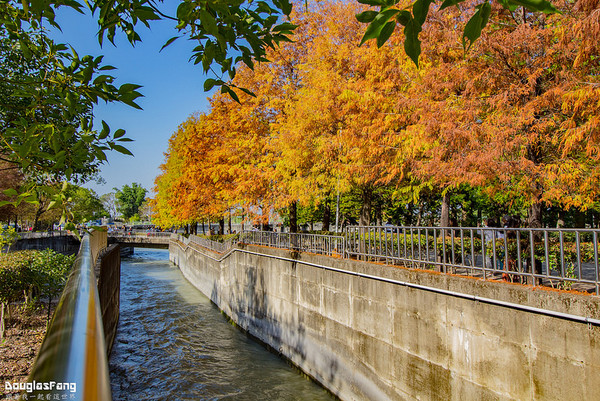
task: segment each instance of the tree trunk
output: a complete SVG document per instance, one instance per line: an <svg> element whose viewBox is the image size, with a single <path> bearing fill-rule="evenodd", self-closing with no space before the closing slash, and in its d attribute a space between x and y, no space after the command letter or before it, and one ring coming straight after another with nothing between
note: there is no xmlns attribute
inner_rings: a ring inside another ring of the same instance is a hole
<svg viewBox="0 0 600 401"><path fill-rule="evenodd" d="M372 209L373 193L372 188L369 186L363 188L361 193L362 203L360 212L359 225L364 226L369 226L371 223L371 215Z"/></svg>
<svg viewBox="0 0 600 401"><path fill-rule="evenodd" d="M231 209L229 209L229 213L228 226L228 233L231 234L232 232L232 218Z"/></svg>
<svg viewBox="0 0 600 401"><path fill-rule="evenodd" d="M574 213L574 227L572 228L585 228L586 222L586 212L584 212L580 210L575 210Z"/></svg>
<svg viewBox="0 0 600 401"><path fill-rule="evenodd" d="M219 221L219 234L222 235L224 234L225 228L225 218L223 217L221 217Z"/></svg>
<svg viewBox="0 0 600 401"><path fill-rule="evenodd" d="M374 206L375 211L376 223L377 226L382 226L383 224L383 218L382 207L381 202L377 201L376 203L375 201L375 208Z"/></svg>
<svg viewBox="0 0 600 401"><path fill-rule="evenodd" d="M536 180L534 190L534 200L528 210L528 222L529 228L542 228L542 207L541 198L543 190L542 184ZM527 159L533 162L536 166L540 164L541 154L540 148L537 143L527 145Z"/></svg>
<svg viewBox="0 0 600 401"><path fill-rule="evenodd" d="M450 196L448 191L446 191L443 196L441 206L440 227L449 227L450 223L449 215L449 211L450 207L449 206Z"/></svg>
<svg viewBox="0 0 600 401"><path fill-rule="evenodd" d="M560 211L559 209L557 221L556 228L564 228L565 224L565 215L564 217L565 212L564 209L561 209Z"/></svg>
<svg viewBox="0 0 600 401"><path fill-rule="evenodd" d="M537 198L528 209L528 217L527 221L529 228L542 228L542 204L540 198L542 196L537 196ZM542 231L537 231L533 233L533 243L529 243L526 252L534 253L536 248L536 243L542 241ZM533 264L528 270L538 275L542 273L541 261L536 258ZM528 283L530 284L537 285L541 285L541 279L538 278Z"/></svg>
<svg viewBox="0 0 600 401"><path fill-rule="evenodd" d="M542 228L542 205L539 200L532 204L528 209L528 228Z"/></svg>
<svg viewBox="0 0 600 401"><path fill-rule="evenodd" d="M39 220L44 211L44 207L41 203L40 205L36 211L33 230L36 231L40 231L41 229L41 224L40 220Z"/></svg>
<svg viewBox="0 0 600 401"><path fill-rule="evenodd" d="M294 200L290 205L288 209L290 225L290 232L293 233L297 233L298 231L297 218L297 204Z"/></svg>
<svg viewBox="0 0 600 401"><path fill-rule="evenodd" d="M329 231L330 227L331 213L331 209L329 199L327 199L324 203L323 221L322 228L323 231Z"/></svg>

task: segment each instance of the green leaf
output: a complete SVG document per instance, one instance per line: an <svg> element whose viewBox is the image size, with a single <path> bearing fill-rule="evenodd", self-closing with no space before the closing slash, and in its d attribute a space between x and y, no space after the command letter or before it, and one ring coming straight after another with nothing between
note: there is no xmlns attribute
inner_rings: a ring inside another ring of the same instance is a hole
<svg viewBox="0 0 600 401"><path fill-rule="evenodd" d="M491 5L487 1L481 4L476 7L477 11L476 12L467 23L465 26L462 40L464 49L468 50L476 40L480 37L482 30L486 25L488 21L491 11Z"/></svg>
<svg viewBox="0 0 600 401"><path fill-rule="evenodd" d="M395 19L385 24L381 31L379 36L377 38L377 44L378 48L381 48L389 38L395 29L396 23Z"/></svg>
<svg viewBox="0 0 600 401"><path fill-rule="evenodd" d="M199 11L199 16L201 23L202 27L210 34L214 36L215 36L219 33L218 31L218 27L215 19L207 10L203 9Z"/></svg>
<svg viewBox="0 0 600 401"><path fill-rule="evenodd" d="M232 98L235 101L239 104L241 104L238 96L230 87L229 89L228 87L227 92Z"/></svg>
<svg viewBox="0 0 600 401"><path fill-rule="evenodd" d="M141 85L127 83L122 85L121 85L118 90L119 94L123 94L134 91L142 87Z"/></svg>
<svg viewBox="0 0 600 401"><path fill-rule="evenodd" d="M107 123L103 120L102 123L102 129L100 133L98 138L101 139L101 140L107 138L110 133L110 129Z"/></svg>
<svg viewBox="0 0 600 401"><path fill-rule="evenodd" d="M134 156L133 153L126 148L120 145L116 144L111 144L111 148L116 151L122 154L133 156Z"/></svg>
<svg viewBox="0 0 600 401"><path fill-rule="evenodd" d="M359 22L364 23L368 23L372 22L379 13L378 11L370 10L369 11L365 11L361 13L356 15L356 18Z"/></svg>
<svg viewBox="0 0 600 401"><path fill-rule="evenodd" d="M113 137L115 139L120 138L125 135L126 131L122 129L117 129L114 134Z"/></svg>
<svg viewBox="0 0 600 401"><path fill-rule="evenodd" d="M165 48L168 46L180 37L178 36L177 36L170 38L161 48L159 51L160 52Z"/></svg>
<svg viewBox="0 0 600 401"><path fill-rule="evenodd" d="M406 26L413 18L412 19L412 15L409 11L403 10L401 10L396 17L396 19L401 25Z"/></svg>
<svg viewBox="0 0 600 401"><path fill-rule="evenodd" d="M466 0L445 0L440 7L440 10L442 10L446 8L451 6L455 6L465 1Z"/></svg>
<svg viewBox="0 0 600 401"><path fill-rule="evenodd" d="M176 12L177 18L181 21L187 21L189 17L189 16L193 9L193 5L190 2L182 1L179 5Z"/></svg>
<svg viewBox="0 0 600 401"><path fill-rule="evenodd" d="M144 22L150 20L160 20L161 18L162 17L158 16L152 8L147 6L143 6L134 9L134 15Z"/></svg>
<svg viewBox="0 0 600 401"><path fill-rule="evenodd" d="M272 29L274 32L287 31L292 31L294 30L299 26L294 24L289 23L285 22L287 23L283 23L276 26Z"/></svg>
<svg viewBox="0 0 600 401"><path fill-rule="evenodd" d="M542 12L548 14L554 13L558 13L558 10L549 2L545 0L507 0L511 4L515 4L523 6L531 11L535 11Z"/></svg>
<svg viewBox="0 0 600 401"><path fill-rule="evenodd" d="M210 78L204 82L204 90L205 92L209 91L217 84L217 80Z"/></svg>
<svg viewBox="0 0 600 401"><path fill-rule="evenodd" d="M512 12L516 11L517 8L520 7L518 4L511 3L510 0L499 0L500 4L504 7L503 8L507 9Z"/></svg>
<svg viewBox="0 0 600 401"><path fill-rule="evenodd" d="M3 194L10 197L13 196L18 196L18 192L14 188L10 188L3 191Z"/></svg>
<svg viewBox="0 0 600 401"><path fill-rule="evenodd" d="M359 3L374 6L385 6L385 2L382 0L357 0Z"/></svg>
<svg viewBox="0 0 600 401"><path fill-rule="evenodd" d="M416 22L419 26L423 25L426 19L429 9L432 0L416 0L413 6L413 12L414 18Z"/></svg>
<svg viewBox="0 0 600 401"><path fill-rule="evenodd" d="M256 95L251 91L247 89L242 87L238 87L238 89L249 95L253 97L256 97Z"/></svg>
<svg viewBox="0 0 600 401"><path fill-rule="evenodd" d="M291 12L293 7L292 3L288 0L280 0L281 9L284 15L289 16Z"/></svg>
<svg viewBox="0 0 600 401"><path fill-rule="evenodd" d="M388 10L381 11L370 24L367 29L360 43L360 45L364 44L368 40L377 38L380 34L383 28L387 21L395 15L400 12L400 10L392 9L386 9Z"/></svg>
<svg viewBox="0 0 600 401"><path fill-rule="evenodd" d="M142 95L136 92L131 92L133 93L126 94L119 97L119 101L132 107L139 110L143 110L143 108L133 101L137 98L142 96Z"/></svg>
<svg viewBox="0 0 600 401"><path fill-rule="evenodd" d="M404 47L406 54L410 57L418 68L418 60L421 52L420 41L418 38L418 35L422 30L421 26L415 23L414 19L410 19L406 25L404 31L405 36Z"/></svg>

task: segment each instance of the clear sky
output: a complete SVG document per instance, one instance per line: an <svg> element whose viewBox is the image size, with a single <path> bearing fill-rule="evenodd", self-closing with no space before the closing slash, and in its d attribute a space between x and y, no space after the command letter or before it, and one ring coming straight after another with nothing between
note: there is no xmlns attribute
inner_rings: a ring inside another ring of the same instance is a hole
<svg viewBox="0 0 600 401"><path fill-rule="evenodd" d="M94 190L100 195L111 192L113 188L137 182L150 191L167 149L169 137L191 113L207 110L207 93L203 91L204 76L201 67L188 61L195 45L181 37L159 53L162 46L169 38L176 36L175 21L155 21L150 31L142 25L139 30L142 41L133 48L121 34L116 42L116 47L106 40L102 48L98 45L96 22L90 17L68 10L59 10L56 16L63 32L54 34L55 41L70 44L81 57L87 54L95 56L104 55L104 63L118 68L108 72L117 77L116 85L134 83L144 86L139 91L145 96L137 100L143 111L123 105L107 105L103 103L95 108L94 113L98 126L103 119L109 124L112 132L119 128L126 129L128 137L136 141L124 144L134 153L134 157L122 155L116 152L109 152L108 162L101 170L101 175L107 183L100 185L94 182L84 185Z"/></svg>

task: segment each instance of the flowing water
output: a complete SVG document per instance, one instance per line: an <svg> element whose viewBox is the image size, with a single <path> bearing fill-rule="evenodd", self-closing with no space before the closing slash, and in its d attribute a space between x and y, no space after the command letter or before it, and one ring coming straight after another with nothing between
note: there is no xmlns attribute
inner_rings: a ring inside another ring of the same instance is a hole
<svg viewBox="0 0 600 401"><path fill-rule="evenodd" d="M183 277L178 268L168 261L168 250L136 249L134 256L122 259L120 321L109 364L113 396L113 400L332 400L332 396L319 386L306 378L280 358L230 324L215 306Z"/></svg>

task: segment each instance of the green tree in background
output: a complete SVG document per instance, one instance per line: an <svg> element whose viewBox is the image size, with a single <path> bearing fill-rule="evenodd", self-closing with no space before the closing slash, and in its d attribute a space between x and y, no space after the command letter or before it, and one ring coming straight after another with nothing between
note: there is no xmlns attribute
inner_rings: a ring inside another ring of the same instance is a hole
<svg viewBox="0 0 600 401"><path fill-rule="evenodd" d="M115 188L115 193L117 208L117 210L125 220L129 220L135 216L139 216L140 208L144 202L147 190L137 183L133 183L131 186L125 185L120 189Z"/></svg>
<svg viewBox="0 0 600 401"><path fill-rule="evenodd" d="M82 223L98 219L104 217L108 217L109 215L98 195L92 190L86 188L75 186L71 186L68 191L70 196L69 199L69 209L73 216L73 221L77 223Z"/></svg>
<svg viewBox="0 0 600 401"><path fill-rule="evenodd" d="M106 159L106 151L111 150L129 154L130 152L118 143L128 141L123 130L117 130L111 137L109 125L103 121L100 131L95 128L93 122L93 108L99 101L112 102L122 102L138 108L134 101L140 95L136 90L140 86L127 84L118 88L112 85L114 77L100 73L113 67L102 65L102 57L79 56L76 51L49 39L41 25L41 20L32 17L15 20L14 15L17 9L10 7L11 2L0 5L0 118L0 159L17 167L29 180L43 184L62 181L85 182L98 172L99 167Z"/></svg>
<svg viewBox="0 0 600 401"><path fill-rule="evenodd" d="M72 0L8 0L0 3L0 160L15 166L25 175L28 185L5 190L6 199L0 200L0 206L11 202L15 207L24 200L31 203L40 203L39 194L62 181L85 182L97 174L109 151L132 154L122 143L130 140L120 128L112 133L108 123L94 124L93 107L101 101L123 103L139 109L135 101L141 94L137 91L141 86L132 84L114 85L114 76L105 73L115 68L102 64L102 56L79 55L74 48L52 41L48 28L60 29L55 17L62 7L84 13L86 8L97 18L99 43L107 39L114 44L118 33L123 33L131 44L141 41L138 26L150 27L152 20L168 20L173 22L174 36L164 46L183 36L198 43L190 59L201 65L204 72L213 72L215 77L204 82L206 91L219 85L222 92L237 98L236 92L225 82L236 75L236 63L241 62L252 68L254 61L264 61L267 47L274 48L278 42L291 40L287 37L296 26L280 20L291 12L292 6L288 0L277 0L271 3L246 1L189 2L181 1L174 15L167 15L161 0L95 0L83 2ZM64 205L65 194L50 191L54 204Z"/></svg>

